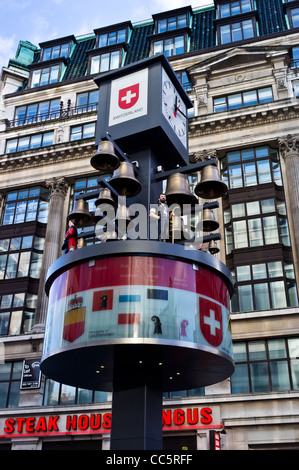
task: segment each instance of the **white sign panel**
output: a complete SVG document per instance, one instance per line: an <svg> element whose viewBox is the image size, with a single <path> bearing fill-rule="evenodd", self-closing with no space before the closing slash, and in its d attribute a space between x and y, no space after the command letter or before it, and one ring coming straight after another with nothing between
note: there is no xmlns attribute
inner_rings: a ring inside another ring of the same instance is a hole
<svg viewBox="0 0 299 470"><path fill-rule="evenodd" d="M111 92L109 116L109 127L115 125L146 115L148 111L148 69L144 69L113 81L111 82Z"/></svg>

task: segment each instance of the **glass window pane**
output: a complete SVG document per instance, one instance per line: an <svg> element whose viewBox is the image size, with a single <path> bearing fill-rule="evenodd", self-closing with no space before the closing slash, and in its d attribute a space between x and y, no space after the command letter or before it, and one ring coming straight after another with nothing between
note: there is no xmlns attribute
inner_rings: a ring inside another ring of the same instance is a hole
<svg viewBox="0 0 299 470"><path fill-rule="evenodd" d="M234 243L234 245L236 249L246 247L248 246L247 233L246 221L238 221L233 223Z"/></svg>
<svg viewBox="0 0 299 470"><path fill-rule="evenodd" d="M40 86L47 85L49 82L50 73L50 69L48 68L44 69L41 70Z"/></svg>
<svg viewBox="0 0 299 470"><path fill-rule="evenodd" d="M163 52L163 41L155 41L154 44L154 55L159 54Z"/></svg>
<svg viewBox="0 0 299 470"><path fill-rule="evenodd" d="M291 374L293 386L294 391L299 389L299 360L292 360L291 363Z"/></svg>
<svg viewBox="0 0 299 470"><path fill-rule="evenodd" d="M4 252L8 251L9 245L9 241L11 240L7 239L3 239L1 240L0 241L0 252Z"/></svg>
<svg viewBox="0 0 299 470"><path fill-rule="evenodd" d="M104 72L109 70L109 66L110 54L104 54L102 55L101 56L101 61L100 68L100 72Z"/></svg>
<svg viewBox="0 0 299 470"><path fill-rule="evenodd" d="M231 25L232 39L233 42L242 40L243 38L242 36L241 23L236 23Z"/></svg>
<svg viewBox="0 0 299 470"><path fill-rule="evenodd" d="M266 200L262 200L261 203L262 213L264 213L275 212L276 208L275 207L275 200L273 199L268 199Z"/></svg>
<svg viewBox="0 0 299 470"><path fill-rule="evenodd" d="M266 310L270 309L270 301L269 297L268 284L266 283L262 283L260 284L255 284L254 287L255 307L256 310Z"/></svg>
<svg viewBox="0 0 299 470"><path fill-rule="evenodd" d="M24 138L20 138L18 142L18 146L17 151L23 151L28 149L29 147L30 138L28 137L22 137Z"/></svg>
<svg viewBox="0 0 299 470"><path fill-rule="evenodd" d="M288 338L288 342L289 356L292 358L298 358L299 360L299 338L290 338L289 340Z"/></svg>
<svg viewBox="0 0 299 470"><path fill-rule="evenodd" d="M3 221L3 225L6 225L13 224L14 217L16 204L14 203L9 203L11 204L6 204L5 209L4 217Z"/></svg>
<svg viewBox="0 0 299 470"><path fill-rule="evenodd" d="M231 377L231 382L232 392L233 394L242 393L249 393L249 384L248 369L247 364L236 364L235 366L235 370L232 376Z"/></svg>
<svg viewBox="0 0 299 470"><path fill-rule="evenodd" d="M225 25L220 27L220 40L221 44L226 44L231 42L231 38L230 27L229 25Z"/></svg>
<svg viewBox="0 0 299 470"><path fill-rule="evenodd" d="M180 36L182 37L176 37L175 40L175 54L180 54L184 53L184 36Z"/></svg>
<svg viewBox="0 0 299 470"><path fill-rule="evenodd" d="M254 149L245 149L241 151L242 161L250 160L254 159Z"/></svg>
<svg viewBox="0 0 299 470"><path fill-rule="evenodd" d="M22 242L22 249L28 249L32 247L33 237L34 236L25 236L27 237L23 237Z"/></svg>
<svg viewBox="0 0 299 470"><path fill-rule="evenodd" d="M39 135L32 136L31 138L30 147L31 149L36 148L37 148L41 147L42 135L43 134L39 134Z"/></svg>
<svg viewBox="0 0 299 470"><path fill-rule="evenodd" d="M28 203L26 218L26 222L35 220L36 218L37 211L38 207L38 199L33 199L35 200L29 200Z"/></svg>
<svg viewBox="0 0 299 470"><path fill-rule="evenodd" d="M242 176L241 165L234 165L229 168L229 175L230 185L230 189L233 189L238 188L243 186Z"/></svg>
<svg viewBox="0 0 299 470"><path fill-rule="evenodd" d="M264 263L260 263L262 264L258 264L252 265L253 278L254 280L263 279L267 277L266 264Z"/></svg>
<svg viewBox="0 0 299 470"><path fill-rule="evenodd" d="M61 48L60 55L62 57L68 57L69 45L70 44L63 44L62 46L61 44Z"/></svg>
<svg viewBox="0 0 299 470"><path fill-rule="evenodd" d="M10 388L9 397L8 408L12 408L17 407L19 403L20 389L20 383L18 382L12 382Z"/></svg>
<svg viewBox="0 0 299 470"><path fill-rule="evenodd" d="M14 298L13 305L14 308L22 307L24 304L25 297L25 293L16 293L18 294L14 294Z"/></svg>
<svg viewBox="0 0 299 470"><path fill-rule="evenodd" d="M92 403L93 399L92 398L92 391L90 390L78 388L78 394L77 403L83 404Z"/></svg>
<svg viewBox="0 0 299 470"><path fill-rule="evenodd" d="M35 317L35 313L33 312L26 312L25 310L23 318L22 333L25 333L31 330L34 325Z"/></svg>
<svg viewBox="0 0 299 470"><path fill-rule="evenodd" d="M261 219L257 218L255 219L249 219L248 222L249 242L250 247L254 246L258 246L263 245L263 237L262 230Z"/></svg>
<svg viewBox="0 0 299 470"><path fill-rule="evenodd" d="M260 210L259 201L252 201L254 202L246 203L247 213L248 216L256 215L260 214Z"/></svg>
<svg viewBox="0 0 299 470"><path fill-rule="evenodd" d="M1 305L0 309L7 309L11 308L13 298L13 294L2 295Z"/></svg>
<svg viewBox="0 0 299 470"><path fill-rule="evenodd" d="M256 171L255 164L254 162L250 163L247 163L243 164L244 184L245 186L249 186L256 185L257 183Z"/></svg>
<svg viewBox="0 0 299 470"><path fill-rule="evenodd" d="M279 217L279 231L283 246L290 246L290 240L288 226L287 220Z"/></svg>
<svg viewBox="0 0 299 470"><path fill-rule="evenodd" d="M36 253L33 252L31 260L30 269L30 277L37 279L39 278L42 265L42 254Z"/></svg>
<svg viewBox="0 0 299 470"><path fill-rule="evenodd" d="M9 331L9 335L16 335L20 334L21 330L21 324L23 311L14 311L11 313L11 317Z"/></svg>
<svg viewBox="0 0 299 470"><path fill-rule="evenodd" d="M275 281L277 282L272 282L271 281L270 286L272 305L273 308L283 308L287 306L285 290L284 282L282 281Z"/></svg>
<svg viewBox="0 0 299 470"><path fill-rule="evenodd" d="M288 366L287 361L272 361L274 362L270 362L270 369L272 385L272 391L276 391L289 390L291 389L290 383L290 379L288 370Z"/></svg>
<svg viewBox="0 0 299 470"><path fill-rule="evenodd" d="M11 239L10 248L9 250L12 251L19 250L21 248L21 244L22 238L20 237L16 237L18 238L13 238Z"/></svg>
<svg viewBox="0 0 299 470"><path fill-rule="evenodd" d="M283 270L281 261L275 261L277 262L272 262L268 263L268 267L269 275L270 278L283 276Z"/></svg>
<svg viewBox="0 0 299 470"><path fill-rule="evenodd" d="M251 377L252 391L253 393L260 392L265 392L270 390L270 386L268 374L268 370L267 363L251 363L250 365Z"/></svg>
<svg viewBox="0 0 299 470"><path fill-rule="evenodd" d="M228 105L229 109L233 109L240 108L242 105L242 100L241 93L237 94L236 94L228 96Z"/></svg>
<svg viewBox="0 0 299 470"><path fill-rule="evenodd" d="M232 217L234 218L245 217L245 204L243 203L239 203L241 204L233 204L231 207L232 213Z"/></svg>
<svg viewBox="0 0 299 470"><path fill-rule="evenodd" d="M287 356L285 340L283 339L275 339L271 340L268 340L268 345L269 355L270 359L275 359L286 358Z"/></svg>
<svg viewBox="0 0 299 470"><path fill-rule="evenodd" d="M118 68L119 66L119 61L120 55L119 51L114 51L116 52L112 52L111 55L110 70L113 70Z"/></svg>
<svg viewBox="0 0 299 470"><path fill-rule="evenodd" d="M27 201L17 202L15 217L15 223L23 223L25 219L25 215L27 203L25 202Z"/></svg>
<svg viewBox="0 0 299 470"><path fill-rule="evenodd" d="M214 99L214 112L219 112L226 111L227 109L227 105L226 98L224 97L222 98L220 98Z"/></svg>
<svg viewBox="0 0 299 470"><path fill-rule="evenodd" d="M242 21L243 38L246 39L254 37L253 23L252 20Z"/></svg>
<svg viewBox="0 0 299 470"><path fill-rule="evenodd" d="M58 82L59 74L59 66L55 66L51 68L50 81L50 83L54 83Z"/></svg>
<svg viewBox="0 0 299 470"><path fill-rule="evenodd" d="M244 281L251 280L251 277L250 266L248 265L244 266L237 266L236 270L237 276L237 281L240 282Z"/></svg>
<svg viewBox="0 0 299 470"><path fill-rule="evenodd" d="M16 253L14 254L10 254L8 257L8 261L6 271L5 279L11 279L16 277L17 267L19 255L20 254Z"/></svg>
<svg viewBox="0 0 299 470"><path fill-rule="evenodd" d="M164 52L166 56L167 57L172 56L174 54L173 45L173 39L166 39L164 43Z"/></svg>
<svg viewBox="0 0 299 470"><path fill-rule="evenodd" d="M264 103L273 101L272 87L268 87L266 88L265 88L258 90L258 93L259 103Z"/></svg>
<svg viewBox="0 0 299 470"><path fill-rule="evenodd" d="M7 255L0 255L0 280L4 279L4 275L6 266L7 259Z"/></svg>
<svg viewBox="0 0 299 470"><path fill-rule="evenodd" d="M22 252L20 255L19 267L18 268L17 277L24 277L28 276L29 267L30 259L31 252L27 251L29 252Z"/></svg>
<svg viewBox="0 0 299 470"><path fill-rule="evenodd" d="M6 146L6 153L12 153L17 151L17 149L18 139L11 139L13 140L8 140Z"/></svg>
<svg viewBox="0 0 299 470"><path fill-rule="evenodd" d="M261 340L263 341L250 341L248 344L249 356L249 360L252 361L261 360L266 359L266 348L265 341Z"/></svg>
<svg viewBox="0 0 299 470"><path fill-rule="evenodd" d="M246 343L233 343L233 353L234 361L236 362L240 362L247 361L247 354L246 347Z"/></svg>
<svg viewBox="0 0 299 470"><path fill-rule="evenodd" d="M48 145L52 145L54 141L54 132L48 132L43 135L43 140L42 145L43 147Z"/></svg>
<svg viewBox="0 0 299 470"><path fill-rule="evenodd" d="M253 91L244 92L243 94L243 98L244 106L249 106L256 105L258 101L257 100L257 91L255 90L251 90Z"/></svg>
<svg viewBox="0 0 299 470"><path fill-rule="evenodd" d="M230 163L239 162L241 157L240 155L240 151L235 151L233 152L229 152L227 155L228 159L228 163Z"/></svg>
<svg viewBox="0 0 299 470"><path fill-rule="evenodd" d="M291 11L292 20L293 26L294 28L299 27L299 8L293 8Z"/></svg>
<svg viewBox="0 0 299 470"><path fill-rule="evenodd" d="M9 383L7 382L0 382L0 408L6 408L7 403L8 393ZM1 318L0 320L0 332L1 330Z"/></svg>
<svg viewBox="0 0 299 470"><path fill-rule="evenodd" d="M8 334L8 330L10 317L10 312L4 312L0 313L0 335L6 335ZM1 364L0 366L0 378L1 376Z"/></svg>
<svg viewBox="0 0 299 470"><path fill-rule="evenodd" d="M270 162L267 160L257 161L257 166L259 182L260 184L264 184L272 181L270 166Z"/></svg>
<svg viewBox="0 0 299 470"><path fill-rule="evenodd" d="M92 74L99 73L100 61L100 56L96 56L98 57L92 57L91 60L91 68L90 73Z"/></svg>
<svg viewBox="0 0 299 470"><path fill-rule="evenodd" d="M264 217L263 219L263 223L265 239L265 244L270 244L279 243L279 239L276 216L272 216L268 217Z"/></svg>
<svg viewBox="0 0 299 470"><path fill-rule="evenodd" d="M60 404L67 404L67 405L76 403L75 402L76 390L76 388L74 387L63 384L61 386L61 393L60 400Z"/></svg>
<svg viewBox="0 0 299 470"><path fill-rule="evenodd" d="M83 132L83 138L89 138L94 136L95 134L95 123L91 123L91 124L84 125Z"/></svg>
<svg viewBox="0 0 299 470"><path fill-rule="evenodd" d="M238 289L239 309L244 312L247 311L253 311L253 307L252 290L251 285L247 285L243 286L239 286Z"/></svg>
<svg viewBox="0 0 299 470"><path fill-rule="evenodd" d="M32 74L32 78L31 87L38 87L39 85L40 78L41 72L41 70L34 70Z"/></svg>
<svg viewBox="0 0 299 470"><path fill-rule="evenodd" d="M220 11L220 17L222 18L231 16L230 15L230 11L229 4L225 4L223 5L219 5Z"/></svg>

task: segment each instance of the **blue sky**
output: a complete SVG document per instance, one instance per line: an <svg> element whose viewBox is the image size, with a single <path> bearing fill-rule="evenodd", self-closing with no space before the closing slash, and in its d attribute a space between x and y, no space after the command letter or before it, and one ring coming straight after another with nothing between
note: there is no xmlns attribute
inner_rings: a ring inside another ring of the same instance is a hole
<svg viewBox="0 0 299 470"><path fill-rule="evenodd" d="M17 47L20 40L25 40L37 45L41 42L72 34L76 37L90 33L96 28L128 20L134 24L151 18L152 14L189 5L193 8L204 6L213 5L213 0L154 0L148 1L126 0L7 0L0 0L0 70L7 65L9 58L14 58Z"/></svg>

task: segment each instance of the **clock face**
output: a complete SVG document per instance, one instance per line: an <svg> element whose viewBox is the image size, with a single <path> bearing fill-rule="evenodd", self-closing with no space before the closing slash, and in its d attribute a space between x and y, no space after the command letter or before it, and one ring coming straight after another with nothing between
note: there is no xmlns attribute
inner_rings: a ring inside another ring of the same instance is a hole
<svg viewBox="0 0 299 470"><path fill-rule="evenodd" d="M187 110L186 106L180 96L178 92L170 79L163 68L162 70L162 112L168 122L174 131L177 136L181 141L184 146L187 147Z"/></svg>

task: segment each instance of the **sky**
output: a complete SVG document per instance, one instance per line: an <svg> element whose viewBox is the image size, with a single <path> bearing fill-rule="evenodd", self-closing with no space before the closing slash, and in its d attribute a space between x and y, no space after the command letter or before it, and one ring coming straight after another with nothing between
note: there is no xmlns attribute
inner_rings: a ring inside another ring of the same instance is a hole
<svg viewBox="0 0 299 470"><path fill-rule="evenodd" d="M140 0L62 0L0 0L0 72L3 66L7 66L9 58L14 58L20 40L29 41L38 47L39 43L73 34L77 37L91 33L94 29L129 20L133 23L140 23L151 18L153 14L189 5L194 8L213 5L213 0Z"/></svg>

